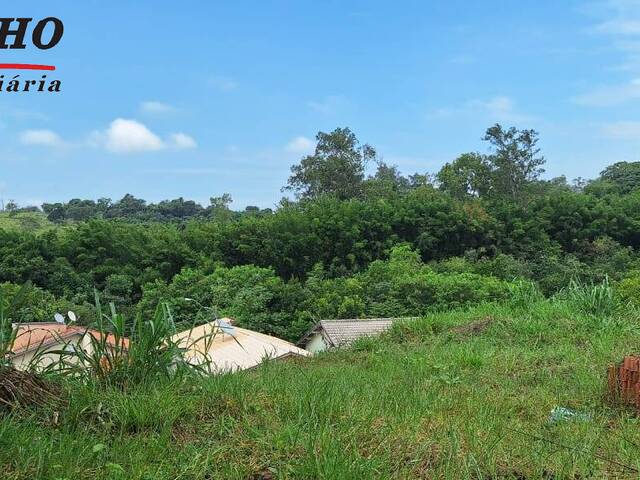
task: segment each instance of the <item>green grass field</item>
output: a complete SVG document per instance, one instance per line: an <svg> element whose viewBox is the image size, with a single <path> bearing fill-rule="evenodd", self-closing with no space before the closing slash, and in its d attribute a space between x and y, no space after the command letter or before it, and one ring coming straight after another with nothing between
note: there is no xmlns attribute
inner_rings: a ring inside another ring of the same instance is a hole
<svg viewBox="0 0 640 480"><path fill-rule="evenodd" d="M44 213L34 212L20 212L12 214L8 212L0 212L0 228L9 231L14 231L18 230L23 231L42 231L55 226L52 222L49 221Z"/></svg>
<svg viewBox="0 0 640 480"><path fill-rule="evenodd" d="M622 311L603 318L577 313L573 302L544 300L521 307L484 304L468 311L439 314L399 326L383 338L362 341L352 349L325 353L310 359L268 364L252 372L137 387L125 393L91 386L69 385L71 400L56 424L51 412L15 413L0 420L0 478L5 479L345 479L412 478L487 479L493 478L532 479L639 478L640 465L640 422L629 410L609 405L605 400L606 366L639 349L640 325L637 313ZM558 405L586 414L588 418L548 422L551 410Z"/></svg>

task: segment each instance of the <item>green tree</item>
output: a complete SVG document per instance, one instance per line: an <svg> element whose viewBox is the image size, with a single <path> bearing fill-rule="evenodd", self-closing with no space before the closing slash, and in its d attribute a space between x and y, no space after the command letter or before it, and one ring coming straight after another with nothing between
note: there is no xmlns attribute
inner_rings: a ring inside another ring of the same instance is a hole
<svg viewBox="0 0 640 480"><path fill-rule="evenodd" d="M411 187L411 183L409 179L401 175L397 167L389 165L381 160L377 162L376 173L365 181L363 186L363 190L366 198L389 198L397 195L406 193Z"/></svg>
<svg viewBox="0 0 640 480"><path fill-rule="evenodd" d="M609 193L626 194L640 188L640 162L618 162L605 168L601 173L599 179L589 186L590 191L600 190Z"/></svg>
<svg viewBox="0 0 640 480"><path fill-rule="evenodd" d="M543 167L545 160L537 146L538 134L535 130L519 130L514 127L505 130L499 123L487 129L484 140L489 142L493 151L487 158L491 171L493 193L499 196L508 198L513 201L517 201L521 199L528 185L539 178L544 171Z"/></svg>
<svg viewBox="0 0 640 480"><path fill-rule="evenodd" d="M299 164L292 166L291 170L292 174L283 190L293 191L298 198L309 199L316 198L322 195L331 195L343 200L357 197L361 195L365 169L367 163L376 157L376 151L367 144L361 145L352 131L348 128L337 128L332 133L319 132L316 137L317 143L314 154L304 157Z"/></svg>
<svg viewBox="0 0 640 480"><path fill-rule="evenodd" d="M130 194L126 194L123 198L116 202L108 208L105 217L112 218L135 218L144 212L146 208L146 201L142 199L139 199Z"/></svg>
<svg viewBox="0 0 640 480"><path fill-rule="evenodd" d="M231 268L219 267L209 274L193 269L184 269L167 284L159 280L145 285L143 298L139 305L140 310L146 313L153 312L159 302L164 301L170 303L176 321L185 325L210 321L215 317L229 316L238 321L238 326L256 330L286 338L293 339L302 332L298 330L291 331L290 327L296 318L292 315L299 302L292 294L297 290L294 282L290 287L270 269L256 267L252 265L244 265Z"/></svg>
<svg viewBox="0 0 640 480"><path fill-rule="evenodd" d="M221 196L217 197L210 197L210 204L206 210L209 216L215 219L220 220L228 220L233 217L233 213L230 209L230 206L233 200L229 193L225 193Z"/></svg>
<svg viewBox="0 0 640 480"><path fill-rule="evenodd" d="M7 212L12 216L18 211L19 207L17 203L13 200L9 200L4 207Z"/></svg>
<svg viewBox="0 0 640 480"><path fill-rule="evenodd" d="M452 162L444 165L437 175L437 179L439 183L439 188L456 198L462 200L472 197L483 197L490 191L491 183L491 169L485 156L475 153L467 153L460 156Z"/></svg>

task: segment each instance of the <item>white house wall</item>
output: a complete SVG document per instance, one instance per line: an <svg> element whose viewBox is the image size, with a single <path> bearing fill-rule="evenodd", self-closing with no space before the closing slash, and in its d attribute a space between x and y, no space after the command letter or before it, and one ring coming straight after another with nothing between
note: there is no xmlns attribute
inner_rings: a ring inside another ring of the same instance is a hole
<svg viewBox="0 0 640 480"><path fill-rule="evenodd" d="M315 333L311 338L306 345L306 350L307 350L313 353L324 351L327 349L327 345L321 333Z"/></svg>

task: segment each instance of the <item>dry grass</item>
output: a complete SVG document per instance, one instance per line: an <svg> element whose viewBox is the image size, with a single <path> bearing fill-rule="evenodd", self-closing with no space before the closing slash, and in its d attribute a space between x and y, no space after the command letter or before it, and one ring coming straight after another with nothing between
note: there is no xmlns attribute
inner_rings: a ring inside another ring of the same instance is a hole
<svg viewBox="0 0 640 480"><path fill-rule="evenodd" d="M11 411L18 408L36 409L37 408L62 408L65 404L65 395L59 383L52 381L32 372L25 372L17 370L14 368L4 366L0 368L0 405Z"/></svg>

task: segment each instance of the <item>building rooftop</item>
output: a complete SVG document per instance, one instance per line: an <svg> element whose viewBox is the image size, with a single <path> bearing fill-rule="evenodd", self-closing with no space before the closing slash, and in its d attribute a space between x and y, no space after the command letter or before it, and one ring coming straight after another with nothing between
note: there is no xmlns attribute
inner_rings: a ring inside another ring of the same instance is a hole
<svg viewBox="0 0 640 480"><path fill-rule="evenodd" d="M209 362L211 370L220 372L249 369L258 365L268 358L275 359L293 356L309 356L311 353L284 340L247 329L231 326L232 320L224 318L179 333L173 336L172 340L185 350L184 354L187 361L196 364L203 364Z"/></svg>
<svg viewBox="0 0 640 480"><path fill-rule="evenodd" d="M358 338L377 335L390 328L393 322L400 320L406 320L411 318L379 318L355 319L321 320L298 342L298 345L305 345L315 333L321 333L329 347L347 346L354 342Z"/></svg>
<svg viewBox="0 0 640 480"><path fill-rule="evenodd" d="M12 350L14 354L21 354L36 349L43 349L55 344L67 342L75 336L81 337L88 334L97 339L102 335L99 331L87 327L71 325L66 325L55 322L33 322L15 324L16 336ZM116 339L114 335L108 333L106 341L112 345L116 345ZM128 339L121 338L121 343L124 348L128 348Z"/></svg>

